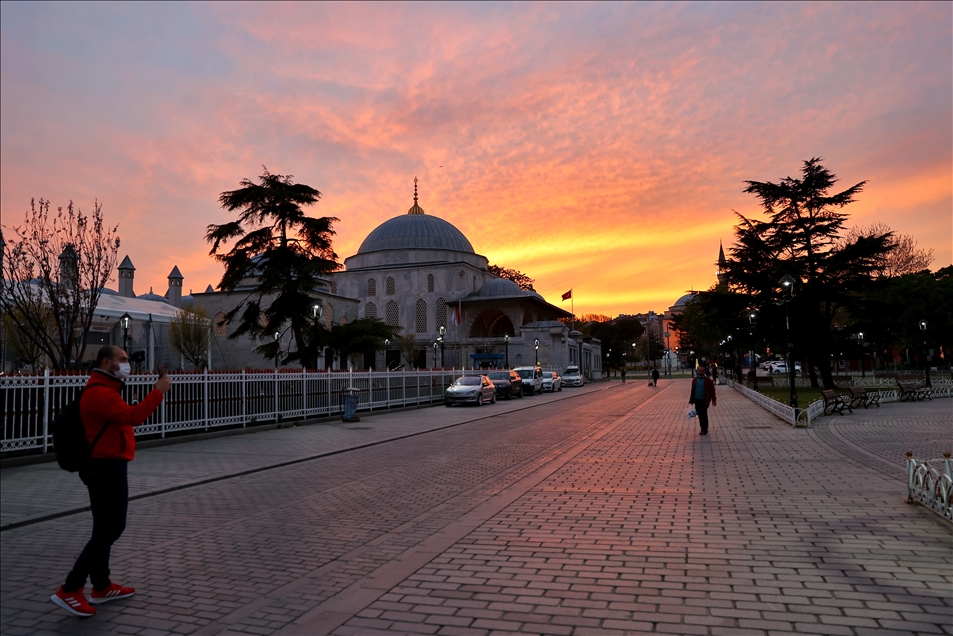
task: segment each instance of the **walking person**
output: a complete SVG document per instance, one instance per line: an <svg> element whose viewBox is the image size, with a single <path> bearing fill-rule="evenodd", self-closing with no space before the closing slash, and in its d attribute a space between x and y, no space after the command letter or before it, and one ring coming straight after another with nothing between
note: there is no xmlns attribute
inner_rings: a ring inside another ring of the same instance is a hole
<svg viewBox="0 0 953 636"><path fill-rule="evenodd" d="M626 374L627 372L625 367L623 366L621 369L621 379L623 384L625 383L626 379Z"/></svg>
<svg viewBox="0 0 953 636"><path fill-rule="evenodd" d="M50 598L53 602L76 616L89 617L97 612L90 604L102 603L132 596L136 590L111 582L109 564L111 547L125 529L128 500L127 464L135 455L134 427L143 423L156 410L171 386L171 379L160 365L160 376L153 389L133 407L125 402L120 393L131 370L127 353L120 347L106 345L98 351L95 367L81 397L79 408L88 444L100 436L92 449L87 464L78 474L88 489L93 520L92 535L63 584ZM93 588L88 603L84 593L87 578L91 579Z"/></svg>
<svg viewBox="0 0 953 636"><path fill-rule="evenodd" d="M660 376L660 374L657 368L654 368L651 375L653 382L653 386L657 386L657 382Z"/></svg>
<svg viewBox="0 0 953 636"><path fill-rule="evenodd" d="M715 387L713 381L706 375L704 366L700 366L696 368L696 376L692 382L689 403L694 405L700 425L700 435L708 435L709 422L708 417L708 411L709 405L716 406L717 402L715 394Z"/></svg>

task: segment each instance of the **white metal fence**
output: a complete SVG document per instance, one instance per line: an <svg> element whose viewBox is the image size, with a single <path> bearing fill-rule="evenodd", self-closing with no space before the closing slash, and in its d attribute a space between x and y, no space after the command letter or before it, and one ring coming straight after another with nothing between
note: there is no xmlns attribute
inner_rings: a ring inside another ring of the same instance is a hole
<svg viewBox="0 0 953 636"><path fill-rule="evenodd" d="M442 400L444 389L460 374L478 374L482 371L439 370L388 372L306 371L296 370L279 371L173 374L173 385L160 407L145 423L134 430L137 436L165 437L169 433L193 430L207 430L228 426L244 426L261 422L336 415L342 411L341 391L351 386L359 391L359 411L423 404ZM51 446L50 425L62 409L75 398L88 381L89 375L52 375L47 371L44 375L24 376L0 376L0 419L3 425L0 453L34 450L45 453ZM154 375L134 375L126 382L125 397L131 404L150 391L158 376Z"/></svg>
<svg viewBox="0 0 953 636"><path fill-rule="evenodd" d="M908 480L908 503L920 503L936 512L948 521L953 522L953 463L950 458L950 453L944 453L945 457L941 459L925 460L918 460L913 458L910 452L907 456Z"/></svg>
<svg viewBox="0 0 953 636"><path fill-rule="evenodd" d="M801 409L796 409L736 382L728 381L729 385L736 390L792 426L810 427L818 418L824 415L824 404L823 400L816 401ZM953 397L953 384L947 381L933 382L932 398ZM896 402L900 400L900 392L898 387L891 389L878 389L881 403ZM896 379L892 382L896 386ZM854 386L864 386L859 384Z"/></svg>

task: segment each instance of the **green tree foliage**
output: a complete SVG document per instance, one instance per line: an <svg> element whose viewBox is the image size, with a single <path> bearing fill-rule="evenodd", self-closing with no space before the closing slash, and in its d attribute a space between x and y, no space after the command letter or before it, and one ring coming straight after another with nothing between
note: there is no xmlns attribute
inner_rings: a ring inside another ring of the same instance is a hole
<svg viewBox="0 0 953 636"><path fill-rule="evenodd" d="M534 279L517 270L505 268L497 265L488 265L488 271L494 275L515 282L522 290L529 291L535 291L533 285Z"/></svg>
<svg viewBox="0 0 953 636"><path fill-rule="evenodd" d="M633 354L637 355L638 347L632 347L632 343L637 343L645 331L637 317L623 316L610 321L585 323L585 327L588 334L600 340L606 367L619 369L625 361L633 362Z"/></svg>
<svg viewBox="0 0 953 636"><path fill-rule="evenodd" d="M328 330L320 320L314 321L304 330L301 357L316 361L322 352L326 352L328 363L335 357L357 364L357 357L368 351L384 350L385 340L395 340L400 329L389 325L377 318L365 318L338 325L334 325ZM266 343L265 354L269 353L273 359L277 352L277 343ZM293 353L289 357L290 361L300 359Z"/></svg>
<svg viewBox="0 0 953 636"><path fill-rule="evenodd" d="M201 368L206 362L212 340L211 329L211 321L205 309L201 308L184 309L170 321L169 342L172 349L196 368Z"/></svg>
<svg viewBox="0 0 953 636"><path fill-rule="evenodd" d="M862 293L871 285L882 262L891 250L892 233L861 235L851 240L842 240L847 215L841 210L854 201L865 185L863 181L839 192L830 192L839 179L822 165L818 157L804 162L799 178L786 177L777 183L748 181L745 192L755 195L768 219L761 221L738 214L739 222L735 229L736 241L726 267L727 291L740 296L736 298L711 290L700 295L709 296L701 305L726 317L725 329L730 330L730 316L734 314L737 329L744 327L743 309L756 308L760 313L759 331L774 350L787 350L791 342L798 357L806 358L813 385L817 384L814 368L820 369L825 388L835 388L829 363L839 344L836 328L858 312ZM796 280L793 298L786 299L778 283L785 274ZM790 317L791 333L786 330L786 314Z"/></svg>
<svg viewBox="0 0 953 636"><path fill-rule="evenodd" d="M235 292L248 277L256 279L252 289L226 316L226 322L240 321L229 339L248 337L267 341L255 350L263 355L277 350L272 336L290 326L294 347L284 360L300 359L305 366L312 368L317 360L306 353L305 331L309 329L313 290L319 286L321 276L338 268L337 257L332 248L333 223L339 219L331 217L313 218L305 215L302 206L316 205L321 195L320 191L303 184L295 184L290 175L271 174L265 167L258 183L243 179L238 190L222 192L219 201L224 209L238 213L238 220L218 225L208 225L206 239L212 246L210 254L225 265L225 272L219 285L221 291ZM231 250L223 253L225 243L232 242Z"/></svg>
<svg viewBox="0 0 953 636"><path fill-rule="evenodd" d="M3 256L0 295L0 312L15 319L19 327L19 333L43 353L54 370L74 369L85 354L86 342L84 336L90 329L102 291L116 267L120 240L117 234L118 227L109 228L105 225L101 204L96 200L92 216L85 215L70 202L66 209L61 207L51 216L49 200L31 200L30 210L25 213L24 225L11 227L14 236L6 242Z"/></svg>

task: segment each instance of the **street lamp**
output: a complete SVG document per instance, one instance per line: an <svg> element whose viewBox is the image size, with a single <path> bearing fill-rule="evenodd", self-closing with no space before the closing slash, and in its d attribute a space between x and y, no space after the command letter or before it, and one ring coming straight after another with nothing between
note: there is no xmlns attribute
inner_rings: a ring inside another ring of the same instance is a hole
<svg viewBox="0 0 953 636"><path fill-rule="evenodd" d="M779 282L787 295L784 299L786 316L786 328L788 336L788 358L790 389L790 406L795 409L795 422L797 418L798 402L798 398L795 385L795 373L793 349L794 345L790 327L789 310L789 303L793 296L794 288L796 280L786 273Z"/></svg>
<svg viewBox="0 0 953 636"><path fill-rule="evenodd" d="M924 361L925 383L928 388L932 386L929 374L929 363L927 359L929 352L927 345L927 322L924 320L920 320L919 326L924 335Z"/></svg>
<svg viewBox="0 0 953 636"><path fill-rule="evenodd" d="M505 366L508 370L510 367L508 361L508 347L509 335L508 333L504 335L505 351Z"/></svg>
<svg viewBox="0 0 953 636"><path fill-rule="evenodd" d="M124 313L120 318L120 325L123 330L123 349L128 352L128 333L131 325L132 319L128 313Z"/></svg>
<svg viewBox="0 0 953 636"><path fill-rule="evenodd" d="M440 356L441 368L444 368L444 337L446 330L445 326L439 326L439 332L440 352Z"/></svg>
<svg viewBox="0 0 953 636"><path fill-rule="evenodd" d="M665 343L666 369L666 375L671 375L670 344L670 331L666 331L662 334L666 341Z"/></svg>
<svg viewBox="0 0 953 636"><path fill-rule="evenodd" d="M279 366L280 342L279 344L280 337L280 333L276 331L273 336L276 345L275 364L276 372Z"/></svg>
<svg viewBox="0 0 953 636"><path fill-rule="evenodd" d="M434 353L434 367L436 367L437 361L437 351L438 345L437 341L434 341L433 345Z"/></svg>
<svg viewBox="0 0 953 636"><path fill-rule="evenodd" d="M858 338L860 342L861 352L861 365L862 377L865 377L865 350L864 335L863 331L858 333Z"/></svg>
<svg viewBox="0 0 953 636"><path fill-rule="evenodd" d="M318 301L313 304L311 308L314 321L316 322L322 317L323 313L323 303L320 301Z"/></svg>
<svg viewBox="0 0 953 636"><path fill-rule="evenodd" d="M535 366L539 366L539 357L538 353L539 347L539 338L535 339Z"/></svg>

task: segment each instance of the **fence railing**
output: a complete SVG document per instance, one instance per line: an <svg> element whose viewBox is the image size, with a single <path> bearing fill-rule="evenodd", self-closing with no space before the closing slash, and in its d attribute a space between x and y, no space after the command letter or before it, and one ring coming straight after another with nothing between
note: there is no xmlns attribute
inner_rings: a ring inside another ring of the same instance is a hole
<svg viewBox="0 0 953 636"><path fill-rule="evenodd" d="M948 521L953 522L953 466L949 452L945 452L943 459L923 460L914 459L911 452L907 452L908 491L908 503L919 503L929 508L940 515Z"/></svg>
<svg viewBox="0 0 953 636"><path fill-rule="evenodd" d="M739 383L729 380L728 384L736 390L792 426L809 427L820 417L824 415L824 403L821 399L811 403L805 408L796 409L758 392ZM953 383L939 383L933 382L932 398L953 397ZM900 401L900 392L898 388L883 390L878 390L881 403L895 402Z"/></svg>
<svg viewBox="0 0 953 636"><path fill-rule="evenodd" d="M343 389L350 387L358 389L358 411L423 404L442 401L445 388L459 375L481 372L470 370L437 369L420 371L329 371L309 372L298 370L180 374L173 374L173 386L160 406L145 423L135 429L135 435L162 437L174 432L209 429L291 419L330 416L342 412L341 394ZM76 397L88 381L89 375L53 375L47 371L44 375L24 376L0 376L0 419L3 425L0 453L35 450L43 453L51 448L50 424L64 407ZM127 380L124 397L132 404L150 391L158 375L133 375Z"/></svg>

